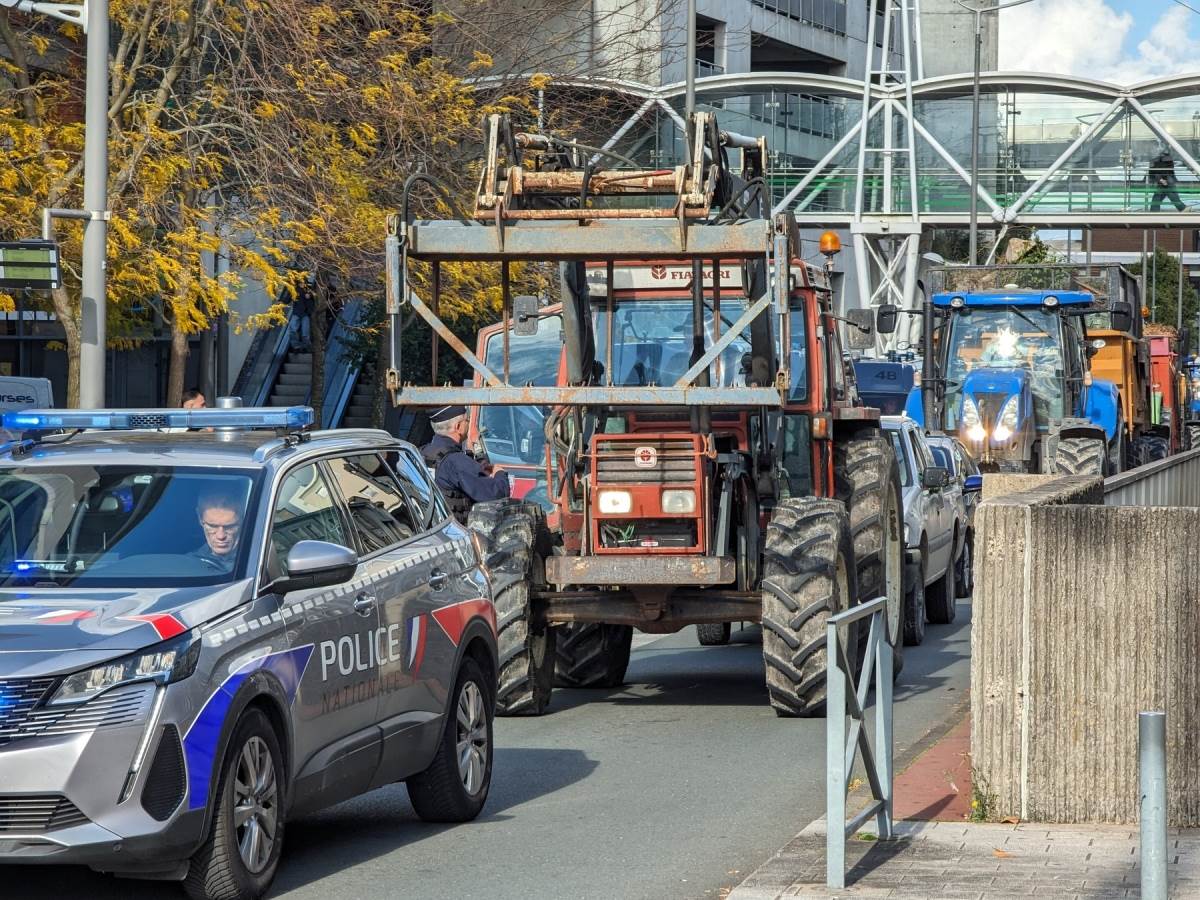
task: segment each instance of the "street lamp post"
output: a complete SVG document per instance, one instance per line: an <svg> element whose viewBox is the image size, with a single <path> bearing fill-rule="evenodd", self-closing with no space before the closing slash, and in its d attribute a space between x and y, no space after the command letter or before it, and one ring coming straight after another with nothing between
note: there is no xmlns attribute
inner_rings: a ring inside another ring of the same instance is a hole
<svg viewBox="0 0 1200 900"><path fill-rule="evenodd" d="M80 5L24 0L0 0L0 6L13 7L24 13L39 13L81 27L86 35L84 182L84 210L45 210L47 216L85 219L82 252L81 348L79 365L80 385L79 403L82 408L101 408L105 406L106 354L106 245L109 215L108 199L109 0L86 0Z"/></svg>
<svg viewBox="0 0 1200 900"><path fill-rule="evenodd" d="M982 16L986 13L996 12L1030 2L1032 0L1003 0L991 3L982 2L970 3L965 0L955 0L956 4L975 14L974 41L974 58L971 137L969 263L974 266L978 261L978 210L979 150L980 86L982 37Z"/></svg>

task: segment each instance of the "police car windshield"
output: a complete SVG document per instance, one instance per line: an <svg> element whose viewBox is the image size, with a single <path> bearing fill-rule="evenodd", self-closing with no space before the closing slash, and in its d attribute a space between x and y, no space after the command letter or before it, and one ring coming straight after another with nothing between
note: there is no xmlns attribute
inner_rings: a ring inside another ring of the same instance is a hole
<svg viewBox="0 0 1200 900"><path fill-rule="evenodd" d="M252 523L247 518L258 481L257 473L191 468L112 466L7 467L0 471L0 586L42 586L166 588L228 583L244 573Z"/></svg>

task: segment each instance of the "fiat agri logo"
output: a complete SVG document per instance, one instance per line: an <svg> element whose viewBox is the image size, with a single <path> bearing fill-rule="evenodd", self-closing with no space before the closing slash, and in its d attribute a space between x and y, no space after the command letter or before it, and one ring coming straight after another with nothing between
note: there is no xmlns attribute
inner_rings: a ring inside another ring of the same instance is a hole
<svg viewBox="0 0 1200 900"><path fill-rule="evenodd" d="M655 448L651 447L637 447L634 452L634 463L637 468L652 468L656 466L657 462L657 452Z"/></svg>
<svg viewBox="0 0 1200 900"><path fill-rule="evenodd" d="M667 270L666 266L660 265L656 265L651 267L650 271L653 278L657 280L664 280L667 276Z"/></svg>

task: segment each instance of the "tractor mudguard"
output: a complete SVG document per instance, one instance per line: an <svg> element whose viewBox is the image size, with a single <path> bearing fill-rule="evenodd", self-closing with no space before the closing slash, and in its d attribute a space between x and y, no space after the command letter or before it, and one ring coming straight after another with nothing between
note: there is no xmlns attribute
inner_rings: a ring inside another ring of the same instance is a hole
<svg viewBox="0 0 1200 900"><path fill-rule="evenodd" d="M1115 438L1119 420L1120 401L1119 390L1114 382L1103 379L1093 379L1092 384L1087 388L1084 404L1084 415L1088 421L1103 429L1107 443L1112 443Z"/></svg>

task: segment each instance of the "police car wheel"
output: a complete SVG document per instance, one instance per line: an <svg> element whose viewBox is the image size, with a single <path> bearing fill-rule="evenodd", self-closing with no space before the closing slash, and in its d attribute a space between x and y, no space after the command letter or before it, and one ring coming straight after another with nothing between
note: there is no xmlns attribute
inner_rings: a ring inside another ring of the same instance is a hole
<svg viewBox="0 0 1200 900"><path fill-rule="evenodd" d="M423 820L433 822L464 822L476 818L484 805L490 786L493 758L493 742L494 694L475 659L465 658L459 675L436 756L428 769L407 780L409 796L415 811Z"/></svg>
<svg viewBox="0 0 1200 900"><path fill-rule="evenodd" d="M224 760L216 797L217 805L206 841L192 858L184 887L189 896L198 900L252 900L266 893L277 871L283 839L283 781L282 756L277 737L269 721L260 710L250 709L243 716L235 730Z"/></svg>

